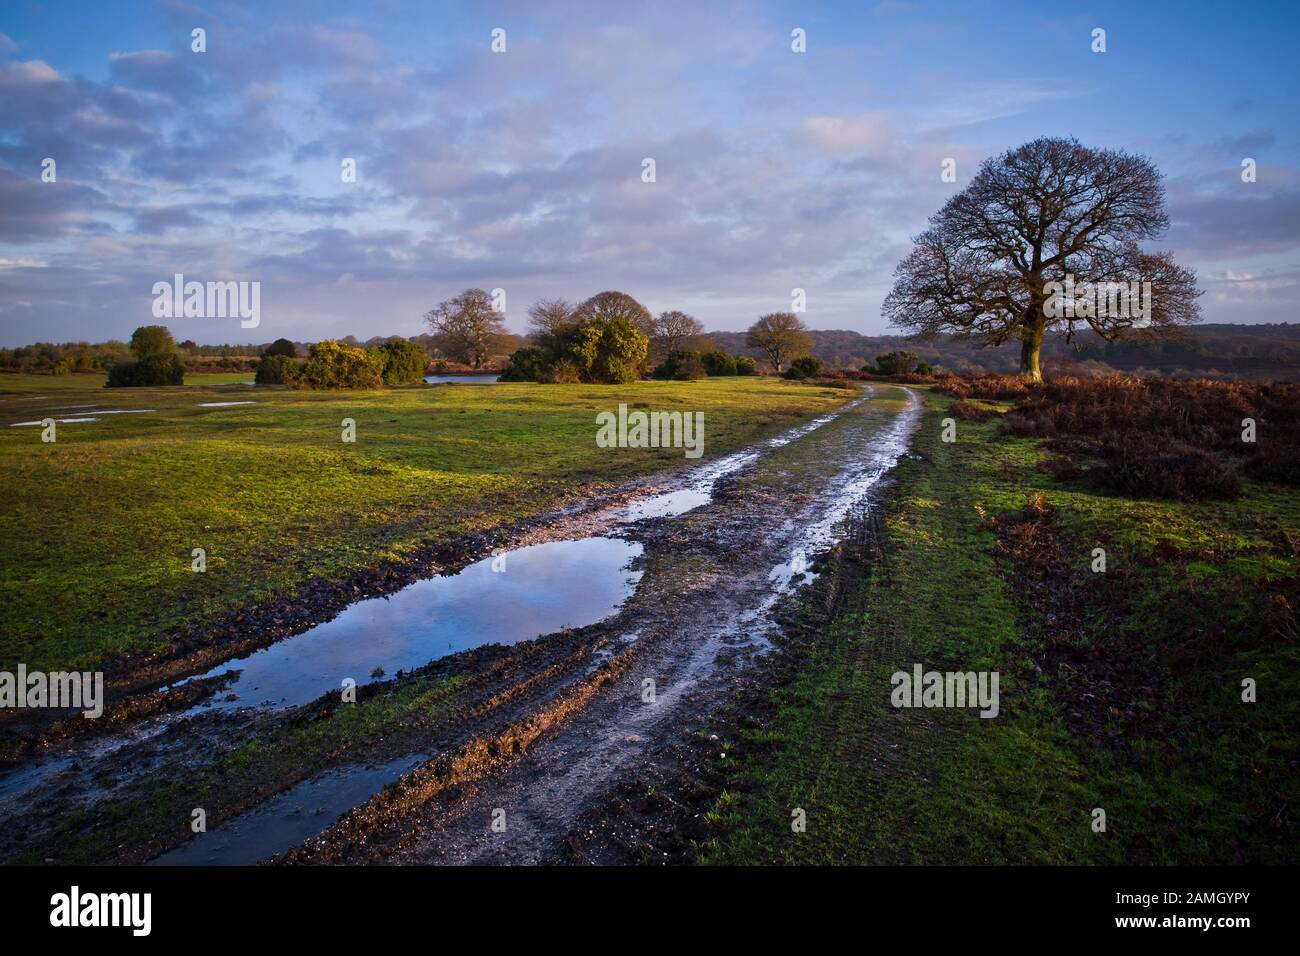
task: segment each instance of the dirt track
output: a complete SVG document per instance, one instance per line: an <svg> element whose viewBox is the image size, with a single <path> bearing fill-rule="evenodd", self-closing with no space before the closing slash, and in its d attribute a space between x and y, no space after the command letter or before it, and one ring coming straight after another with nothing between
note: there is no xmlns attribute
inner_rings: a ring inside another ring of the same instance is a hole
<svg viewBox="0 0 1300 956"><path fill-rule="evenodd" d="M634 768L639 756L698 727L723 700L744 663L766 648L774 604L799 589L803 564L831 544L845 514L869 498L873 486L904 450L920 404L912 393L886 387L848 413L782 447L769 450L719 484L711 502L680 516L645 522L624 530L646 546L646 572L635 594L616 617L593 628L609 641L590 668L523 716L483 732L461 749L422 766L283 858L286 863L530 863L563 859L580 817ZM648 700L647 681L654 681L653 701Z"/></svg>
<svg viewBox="0 0 1300 956"><path fill-rule="evenodd" d="M779 602L803 599L804 568L833 544L846 515L871 497L872 489L905 448L921 402L911 391L886 385L837 413L658 485L642 482L586 507L564 511L516 536L514 546L600 534L626 537L643 544L641 583L616 615L595 625L509 646L489 645L441 659L387 684L362 688L362 700L408 683L453 676L460 682L445 711L408 718L363 745L295 762L275 776L227 788L219 796L200 787L189 804L208 807L213 831L189 841L188 815L170 811L124 838L116 829L152 803L157 779L198 780L239 745L273 736L286 727L325 718L340 706L337 692L289 712L163 714L134 721L116 738L72 744L47 758L48 775L22 797L0 793L0 814L11 841L0 837L0 859L34 852L59 858L68 838L65 821L89 817L102 832L85 844L111 847L93 862L143 862L182 844L167 862L251 862L293 846L276 805L284 796L323 831L276 858L289 863L522 863L563 859L580 816L592 813L606 793L634 772L639 759L705 724L754 655L764 653ZM712 478L704 503L676 516L629 519L628 497L653 506L656 492L698 494L700 474ZM363 802L324 829L353 799L327 810L315 783L332 773L375 781L357 794ZM386 779L368 768L391 763L407 768L418 754L432 754L367 801ZM492 829L496 810L504 811L505 832Z"/></svg>

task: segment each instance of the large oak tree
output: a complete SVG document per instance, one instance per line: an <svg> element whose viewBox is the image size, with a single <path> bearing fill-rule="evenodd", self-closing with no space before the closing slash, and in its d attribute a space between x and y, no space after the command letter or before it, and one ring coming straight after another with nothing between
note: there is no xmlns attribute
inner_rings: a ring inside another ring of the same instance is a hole
<svg viewBox="0 0 1300 956"><path fill-rule="evenodd" d="M1040 382L1039 352L1047 331L1060 331L1070 340L1087 327L1109 342L1128 334L1154 336L1199 319L1194 271L1178 266L1168 252L1145 252L1138 243L1160 237L1169 226L1160 174L1148 159L1118 151L1090 149L1071 139L1041 138L984 162L969 185L930 219L930 227L914 239L915 249L897 266L893 288L882 309L893 324L929 338L945 332L995 345L1014 340L1021 342L1021 373ZM1116 310L1118 284L1150 282L1149 317ZM1091 291L1099 291L1105 309L1097 309Z"/></svg>
<svg viewBox="0 0 1300 956"><path fill-rule="evenodd" d="M594 295L579 305L575 311L575 316L580 323L596 319L608 321L623 320L630 322L644 335L648 337L654 334L653 320L650 311L629 295L619 291L605 291Z"/></svg>
<svg viewBox="0 0 1300 956"><path fill-rule="evenodd" d="M424 317L435 338L437 346L454 360L472 364L475 369L479 369L495 350L500 347L507 333L502 316L493 309L492 297L483 289L473 288L440 303Z"/></svg>

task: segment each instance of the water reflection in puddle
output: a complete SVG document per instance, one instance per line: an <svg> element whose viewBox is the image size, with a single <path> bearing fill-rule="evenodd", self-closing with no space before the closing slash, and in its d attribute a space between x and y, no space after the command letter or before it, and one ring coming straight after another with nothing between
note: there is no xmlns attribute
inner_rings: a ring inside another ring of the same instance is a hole
<svg viewBox="0 0 1300 956"><path fill-rule="evenodd" d="M420 666L445 655L490 643L510 644L565 629L589 625L612 615L632 593L642 573L628 566L643 550L640 544L606 536L531 545L474 563L457 574L420 580L389 596L366 599L348 607L334 619L257 652L209 671L204 677L241 672L211 706L226 709L263 704L282 707L306 703L351 678L359 684Z"/></svg>
<svg viewBox="0 0 1300 956"><path fill-rule="evenodd" d="M626 520L633 523L647 519L679 516L711 502L716 484L720 479L737 471L758 459L758 451L743 451L730 454L696 469L686 486L674 491L648 497L631 503L626 512ZM767 448L779 448L819 428L866 401L873 390L867 389L866 394L847 403L835 411L788 430L766 441Z"/></svg>
<svg viewBox="0 0 1300 956"><path fill-rule="evenodd" d="M409 754L379 765L351 767L329 772L303 782L279 794L247 813L193 839L154 860L152 865L251 865L290 848L324 831L349 809L364 802L386 785L431 757L427 754Z"/></svg>

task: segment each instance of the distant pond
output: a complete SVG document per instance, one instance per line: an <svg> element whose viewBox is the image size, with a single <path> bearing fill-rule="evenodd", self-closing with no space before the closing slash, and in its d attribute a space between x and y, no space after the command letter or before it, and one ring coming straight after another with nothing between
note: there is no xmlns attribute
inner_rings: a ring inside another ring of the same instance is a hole
<svg viewBox="0 0 1300 956"><path fill-rule="evenodd" d="M451 374L449 375L428 375L424 376L424 382L429 384L450 383L481 384L490 384L498 382L500 374L485 374L481 375L469 374Z"/></svg>

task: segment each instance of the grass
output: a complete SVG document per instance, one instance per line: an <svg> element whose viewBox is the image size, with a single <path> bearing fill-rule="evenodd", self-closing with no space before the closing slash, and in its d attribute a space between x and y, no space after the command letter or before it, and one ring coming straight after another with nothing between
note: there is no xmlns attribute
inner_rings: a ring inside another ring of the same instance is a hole
<svg viewBox="0 0 1300 956"><path fill-rule="evenodd" d="M1037 467L1047 455L1035 439L1001 435L997 423L959 420L956 444L938 440L950 400L930 394L915 445L928 459L901 462L885 513L885 558L872 574L851 584L834 618L814 640L790 649L793 680L768 692L770 721L741 731L723 761L727 797L710 810L714 836L697 848L705 863L1294 863L1300 716L1300 654L1293 625L1270 625L1270 590L1300 572L1293 542L1300 527L1300 499L1285 487L1243 481L1244 497L1231 502L1191 503L1106 495L1077 482L1058 482ZM999 670L1002 715L987 721L970 711L890 707L890 674L918 662L937 670ZM1031 527L1058 566L1049 581L1026 572L999 537L1027 512L1051 517ZM1240 681L1247 675L1259 681L1259 703L1242 703ZM1092 574L1092 548L1107 549L1108 573ZM1093 809L1106 810L1107 832L1093 832ZM807 812L806 833L791 830L794 809ZM1072 631L1056 613L1063 608L1081 625Z"/></svg>
<svg viewBox="0 0 1300 956"><path fill-rule="evenodd" d="M157 647L164 631L183 622L213 619L248 602L292 595L306 579L339 576L465 532L535 515L569 495L623 478L687 465L680 449L602 449L595 445L595 415L622 402L651 409L703 411L706 423L706 460L840 405L850 393L769 379L716 379L695 383L643 382L628 386L438 385L365 392L304 392L195 382L170 389L102 389L99 376L3 375L0 386L0 485L12 506L0 511L0 577L6 597L0 608L0 669L22 662L33 668L91 667L113 653ZM59 424L56 443L42 444L39 427L6 427L74 406L151 410L147 413L106 415L95 422ZM190 570L194 548L206 550L207 573ZM356 422L356 443L340 440L345 417ZM203 408L198 403L241 400L258 404Z"/></svg>

